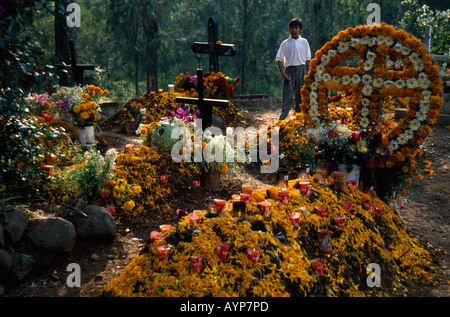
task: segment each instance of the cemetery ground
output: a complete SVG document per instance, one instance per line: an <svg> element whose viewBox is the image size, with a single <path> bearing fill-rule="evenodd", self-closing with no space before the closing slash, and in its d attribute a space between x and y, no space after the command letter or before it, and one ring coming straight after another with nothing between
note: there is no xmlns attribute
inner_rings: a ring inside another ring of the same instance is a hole
<svg viewBox="0 0 450 317"><path fill-rule="evenodd" d="M113 242L100 244L80 241L69 255L47 253L38 259L39 265L23 280L14 285L4 285L4 297L101 297L103 287L120 274L133 258L139 255L149 237L149 233L172 219L152 219L149 214L149 222L130 225L118 223L119 228L116 238ZM426 177L410 191L409 195L402 197L391 203L391 207L397 208L408 229L410 235L416 237L435 253L435 262L441 269L439 283L435 286L415 284L409 290L408 296L433 297L450 297L450 219L449 212L450 178L450 131L448 127L436 126L423 143L424 159L433 162L433 175ZM216 195L229 198L232 194L239 191L241 179L245 177L251 178L256 186L272 186L275 180L273 175L261 174L258 166L250 166L236 173L223 174L221 190ZM101 151L114 146L120 151L124 150L127 143L134 143L136 147L141 145L139 138L113 129L104 129L97 146ZM243 112L249 126L258 127L277 120L280 111L278 105L273 105L269 109L253 108ZM78 263L81 269L81 287L68 287L66 282L70 272L66 270L68 263ZM199 203L212 194L199 187L194 194ZM188 210L197 209L198 205L186 201L184 206L179 207ZM37 204L30 208L45 210L46 206Z"/></svg>

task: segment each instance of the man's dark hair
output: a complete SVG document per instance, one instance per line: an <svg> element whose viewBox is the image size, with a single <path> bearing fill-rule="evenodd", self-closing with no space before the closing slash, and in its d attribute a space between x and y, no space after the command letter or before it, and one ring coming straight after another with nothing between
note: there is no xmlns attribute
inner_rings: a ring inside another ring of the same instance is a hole
<svg viewBox="0 0 450 317"><path fill-rule="evenodd" d="M301 30L303 27L301 26L303 26L302 22L300 18L295 18L291 20L289 24L289 27L299 26Z"/></svg>

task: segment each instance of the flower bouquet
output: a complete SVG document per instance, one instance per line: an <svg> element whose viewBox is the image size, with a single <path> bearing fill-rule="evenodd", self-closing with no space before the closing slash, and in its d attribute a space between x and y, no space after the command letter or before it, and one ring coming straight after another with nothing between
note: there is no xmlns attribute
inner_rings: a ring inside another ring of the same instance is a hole
<svg viewBox="0 0 450 317"><path fill-rule="evenodd" d="M230 98L234 96L234 89L241 79L240 77L233 79L227 76L220 72L217 73L213 72L207 72L203 74L203 81L205 88L205 97L213 97ZM175 86L178 91L189 91L193 94L198 88L197 75L190 75L181 73L180 75L176 77Z"/></svg>

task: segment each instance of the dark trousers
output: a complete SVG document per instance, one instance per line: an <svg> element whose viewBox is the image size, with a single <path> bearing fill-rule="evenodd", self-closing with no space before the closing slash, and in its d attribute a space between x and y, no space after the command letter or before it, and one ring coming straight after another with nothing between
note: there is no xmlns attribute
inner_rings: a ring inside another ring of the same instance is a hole
<svg viewBox="0 0 450 317"><path fill-rule="evenodd" d="M284 81L282 97L282 111L279 120L284 120L288 116L289 112L292 107L292 96L294 93L295 99L295 103L294 108L297 113L301 111L300 105L302 101L300 92L304 84L304 78L307 74L306 65L301 65L299 66L290 66L285 69L285 73L291 78L291 82Z"/></svg>

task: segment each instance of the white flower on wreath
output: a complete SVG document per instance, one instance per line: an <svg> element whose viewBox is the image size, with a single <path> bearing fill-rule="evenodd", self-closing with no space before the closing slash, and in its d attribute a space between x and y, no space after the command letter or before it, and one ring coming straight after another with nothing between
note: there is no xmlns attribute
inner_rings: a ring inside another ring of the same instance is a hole
<svg viewBox="0 0 450 317"><path fill-rule="evenodd" d="M373 83L372 83L374 87L375 87L379 88L383 86L384 82L384 80L382 78L378 77L379 78L374 79Z"/></svg>
<svg viewBox="0 0 450 317"><path fill-rule="evenodd" d="M409 140L413 138L414 136L414 132L410 130L406 130L404 133L406 138L408 139L406 140Z"/></svg>
<svg viewBox="0 0 450 317"><path fill-rule="evenodd" d="M368 41L368 44L366 45L371 46L376 46L377 44L377 38L375 37L370 37Z"/></svg>
<svg viewBox="0 0 450 317"><path fill-rule="evenodd" d="M414 131L418 130L421 125L419 120L418 119L415 119L411 120L409 124L409 128L413 131Z"/></svg>
<svg viewBox="0 0 450 317"><path fill-rule="evenodd" d="M389 38L390 37L383 36L379 36L377 40L378 45L380 45L384 43L388 44L387 43L387 42Z"/></svg>
<svg viewBox="0 0 450 317"><path fill-rule="evenodd" d="M345 85L347 85L351 83L351 79L349 75L344 75L341 80L342 80L342 84Z"/></svg>
<svg viewBox="0 0 450 317"><path fill-rule="evenodd" d="M401 54L405 55L409 55L411 51L410 48L406 47L407 46L402 46L401 50L400 51Z"/></svg>
<svg viewBox="0 0 450 317"><path fill-rule="evenodd" d="M373 62L371 61L366 61L363 63L363 67L366 72L372 70L373 66Z"/></svg>
<svg viewBox="0 0 450 317"><path fill-rule="evenodd" d="M315 91L311 91L309 95L310 99L317 99L317 93Z"/></svg>
<svg viewBox="0 0 450 317"><path fill-rule="evenodd" d="M432 105L428 102L430 101L425 101L424 103L423 99L420 104L419 109L422 111L427 112L431 106Z"/></svg>
<svg viewBox="0 0 450 317"><path fill-rule="evenodd" d="M341 42L338 44L337 51L340 53L342 53L348 50L349 48L349 44L346 42Z"/></svg>
<svg viewBox="0 0 450 317"><path fill-rule="evenodd" d="M376 57L376 53L372 52L373 51L368 51L366 55L367 60L369 60L374 61Z"/></svg>
<svg viewBox="0 0 450 317"><path fill-rule="evenodd" d="M367 85L372 83L372 76L366 74L366 76L365 74L362 78L362 82L366 85Z"/></svg>
<svg viewBox="0 0 450 317"><path fill-rule="evenodd" d="M309 111L310 116L314 117L318 116L319 112L318 113L318 109L311 107Z"/></svg>
<svg viewBox="0 0 450 317"><path fill-rule="evenodd" d="M310 104L311 108L315 107L319 107L317 106L319 105L316 99L310 99Z"/></svg>
<svg viewBox="0 0 450 317"><path fill-rule="evenodd" d="M330 58L327 54L323 54L321 58L321 63L325 65L329 63L330 59Z"/></svg>
<svg viewBox="0 0 450 317"><path fill-rule="evenodd" d="M394 46L394 50L398 52L401 52L403 47L403 45L399 43L396 43Z"/></svg>
<svg viewBox="0 0 450 317"><path fill-rule="evenodd" d="M335 56L337 53L337 51L335 50L329 50L328 52L328 56L331 58Z"/></svg>
<svg viewBox="0 0 450 317"><path fill-rule="evenodd" d="M364 118L361 119L360 123L361 127L366 128L369 124L369 119L364 117Z"/></svg>
<svg viewBox="0 0 450 317"><path fill-rule="evenodd" d="M399 135L397 141L398 139L398 144L401 145L402 145L406 144L407 140L404 132L403 134L401 134Z"/></svg>
<svg viewBox="0 0 450 317"><path fill-rule="evenodd" d="M364 117L366 117L369 113L369 109L367 107L363 107L361 111L361 115Z"/></svg>
<svg viewBox="0 0 450 317"><path fill-rule="evenodd" d="M325 68L325 66L321 64L320 64L316 66L316 74L320 74L323 73L323 72Z"/></svg>
<svg viewBox="0 0 450 317"><path fill-rule="evenodd" d="M431 91L427 90L423 90L422 93L423 98L422 101L429 101L431 96Z"/></svg>
<svg viewBox="0 0 450 317"><path fill-rule="evenodd" d="M331 79L331 75L328 73L324 73L322 76L322 80L325 82L330 81Z"/></svg>
<svg viewBox="0 0 450 317"><path fill-rule="evenodd" d="M364 98L363 98L361 102L361 103L363 107L368 107L370 103L370 101L368 99Z"/></svg>
<svg viewBox="0 0 450 317"><path fill-rule="evenodd" d="M361 44L366 45L368 44L369 40L369 36L365 35L367 36L362 37L361 40Z"/></svg>
<svg viewBox="0 0 450 317"><path fill-rule="evenodd" d="M386 80L388 81L384 81L384 85L382 85L386 88L390 88L389 87L394 84L394 82L390 80Z"/></svg>
<svg viewBox="0 0 450 317"><path fill-rule="evenodd" d="M341 78L337 76L333 76L332 81L338 84L341 83Z"/></svg>
<svg viewBox="0 0 450 317"><path fill-rule="evenodd" d="M391 150L391 152L395 152L399 147L397 142L396 141L392 141L389 143L389 147Z"/></svg>
<svg viewBox="0 0 450 317"><path fill-rule="evenodd" d="M406 84L404 80L400 79L396 81L395 80L394 84L397 88L401 89L405 87Z"/></svg>
<svg viewBox="0 0 450 317"><path fill-rule="evenodd" d="M409 88L413 89L417 87L418 85L418 83L416 79L414 78L410 78L406 80L406 84L407 88Z"/></svg>
<svg viewBox="0 0 450 317"><path fill-rule="evenodd" d="M417 53L415 52L413 52L413 53L409 55L409 59L413 64L419 61L420 61L420 59Z"/></svg>
<svg viewBox="0 0 450 317"><path fill-rule="evenodd" d="M356 74L352 76L351 79L352 83L357 84L359 84L361 81L361 79L359 75Z"/></svg>
<svg viewBox="0 0 450 317"><path fill-rule="evenodd" d="M370 85L365 85L362 90L363 95L368 96L370 96L372 93L372 86Z"/></svg>
<svg viewBox="0 0 450 317"><path fill-rule="evenodd" d="M318 88L318 84L315 80L310 86L311 90L317 90Z"/></svg>

